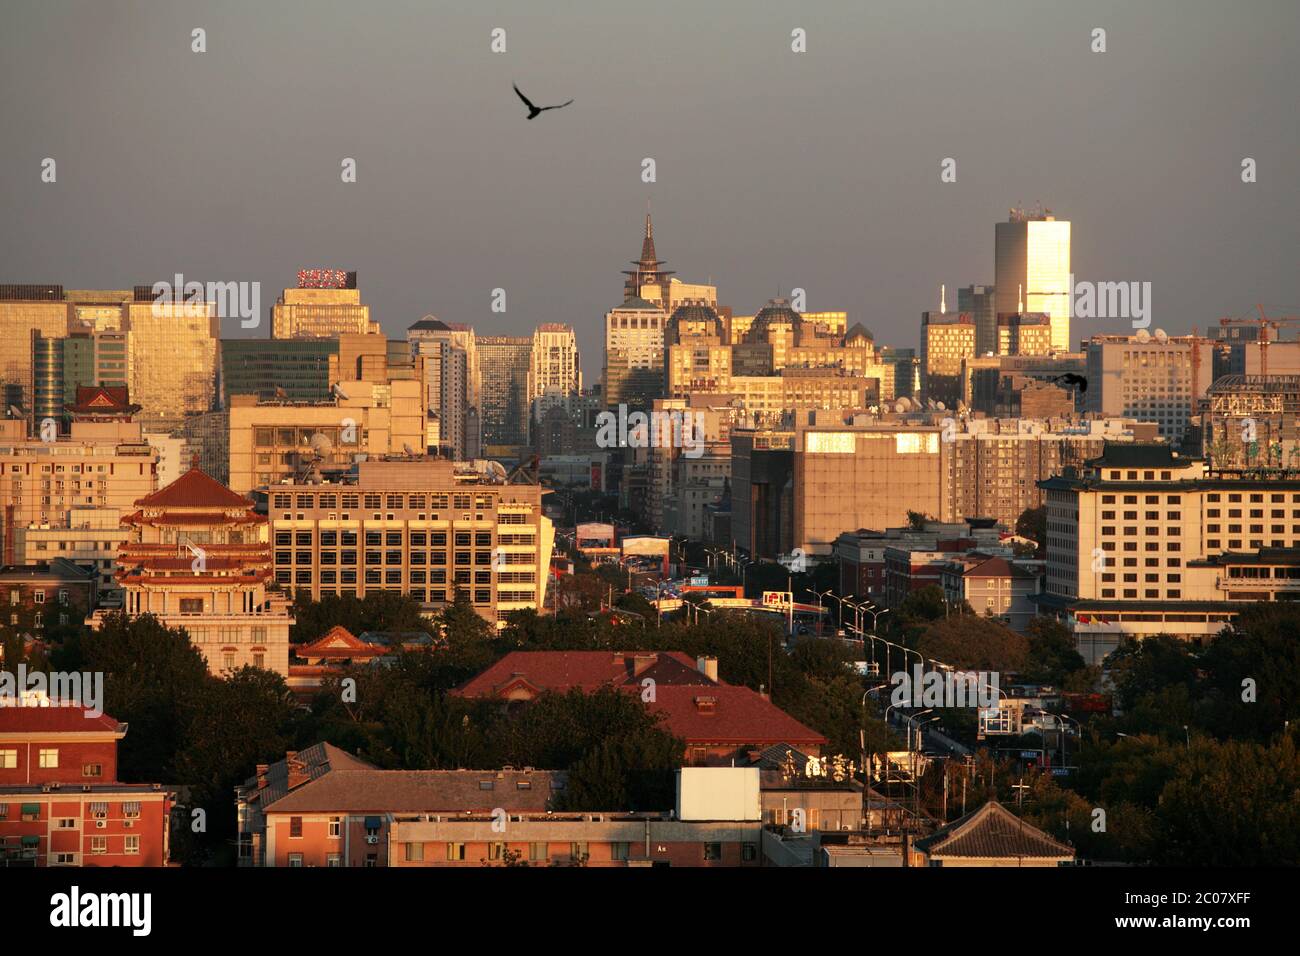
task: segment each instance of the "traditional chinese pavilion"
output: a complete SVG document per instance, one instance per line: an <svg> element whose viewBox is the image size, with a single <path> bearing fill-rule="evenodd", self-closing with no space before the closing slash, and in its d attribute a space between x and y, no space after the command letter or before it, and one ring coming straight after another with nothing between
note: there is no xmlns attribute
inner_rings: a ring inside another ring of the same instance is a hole
<svg viewBox="0 0 1300 956"><path fill-rule="evenodd" d="M138 510L122 519L134 532L119 552L117 579L125 592L124 610L131 615L152 613L169 626L184 628L215 674L250 665L288 675L289 628L293 622L287 597L267 587L273 576L266 518L255 512L253 502L237 494L195 467L167 486L135 502Z"/></svg>

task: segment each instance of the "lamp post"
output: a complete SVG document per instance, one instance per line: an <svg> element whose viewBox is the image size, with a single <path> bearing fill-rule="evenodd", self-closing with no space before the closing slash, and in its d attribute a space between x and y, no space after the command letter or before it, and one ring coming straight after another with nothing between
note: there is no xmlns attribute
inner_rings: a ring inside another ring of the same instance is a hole
<svg viewBox="0 0 1300 956"><path fill-rule="evenodd" d="M878 691L890 685L882 683L869 688L863 693L861 701L862 717L860 732L860 740L861 764L863 775L863 818L867 833L871 831L871 819L869 797L871 790L871 765L874 761L874 751L868 755L866 744L865 733L867 715L866 710L867 699L874 691Z"/></svg>
<svg viewBox="0 0 1300 956"><path fill-rule="evenodd" d="M843 609L845 604L850 604L851 600L856 595L851 595L841 596L832 595L839 603L839 612L838 627L844 628L844 613Z"/></svg>

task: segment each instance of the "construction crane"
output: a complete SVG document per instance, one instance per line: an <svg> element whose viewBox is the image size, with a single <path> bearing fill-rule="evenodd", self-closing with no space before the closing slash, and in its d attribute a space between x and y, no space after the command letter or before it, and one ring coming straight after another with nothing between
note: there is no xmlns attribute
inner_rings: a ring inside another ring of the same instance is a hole
<svg viewBox="0 0 1300 956"><path fill-rule="evenodd" d="M1251 317L1247 318L1225 317L1219 320L1220 326L1224 328L1232 326L1255 325L1259 326L1260 368L1260 375L1268 376L1268 346L1270 342L1269 329L1277 331L1284 325L1293 325L1300 326L1300 316L1269 317L1266 313L1263 304L1258 304L1257 308L1259 312L1259 318Z"/></svg>

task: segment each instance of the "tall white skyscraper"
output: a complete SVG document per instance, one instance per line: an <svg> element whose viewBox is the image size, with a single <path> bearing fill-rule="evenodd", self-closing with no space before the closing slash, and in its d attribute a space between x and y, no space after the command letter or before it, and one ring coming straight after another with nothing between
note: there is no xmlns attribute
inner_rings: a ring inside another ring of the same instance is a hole
<svg viewBox="0 0 1300 956"><path fill-rule="evenodd" d="M1015 208L1007 221L997 223L995 231L995 287L996 315L1022 313L1045 313L1050 317L1052 349L1056 351L1068 351L1070 338L1069 322L1071 258L1070 253L1071 233L1070 222L1056 219L1050 211L1038 209L1027 211Z"/></svg>

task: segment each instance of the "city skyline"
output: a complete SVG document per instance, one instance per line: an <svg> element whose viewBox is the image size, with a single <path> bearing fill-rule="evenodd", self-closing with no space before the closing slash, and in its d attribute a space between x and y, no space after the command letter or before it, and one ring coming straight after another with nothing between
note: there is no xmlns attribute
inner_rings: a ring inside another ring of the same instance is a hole
<svg viewBox="0 0 1300 956"><path fill-rule="evenodd" d="M1152 282L1155 325L1175 334L1265 306L1294 312L1290 279L1300 198L1293 187L1298 138L1294 123L1243 125L1242 114L1288 116L1285 88L1265 82L1297 15L1284 4L1261 4L1251 18L1205 5L1194 30L1159 14L1163 5L1046 12L1018 3L980 11L944 4L942 31L923 13L837 10L834 21L759 4L740 23L720 12L692 10L688 21L668 2L663 23L637 23L631 45L624 21L571 11L544 25L525 7L480 14L411 12L407 19L354 28L348 8L300 21L290 10L157 10L131 36L156 55L130 74L113 73L113 8L74 4L33 10L0 41L1 91L16 146L1 162L0 205L11 225L1 246L8 282L60 282L70 288L118 287L181 273L208 281L262 282L263 310L303 265L356 269L364 298L391 339L428 313L494 335L524 334L545 321L572 324L590 368L601 351L602 316L617 304L619 273L636 254L647 199L656 217L658 251L685 282L713 282L735 314L753 314L770 298L803 287L809 310L841 309L899 347L916 344L918 311L935 309L940 288L994 283L993 227L1011 206L1042 203L1073 223L1073 269L1080 280ZM306 50L337 50L356 33L374 40L346 48L367 82L351 84L288 42L297 33ZM543 101L572 92L578 101L543 124L520 123L512 79ZM1185 65L1206 56L1206 25L1216 25L1214 57L1252 62L1252 71L1189 72ZM150 207L189 210L120 242L121 227ZM54 29L71 62L50 73L38 53ZM1076 320L1070 339L1124 330L1125 322ZM982 48L1000 65L969 78L955 65ZM16 109L26 83L41 87L46 113ZM994 101L1012 121L968 122ZM575 33L593 54L579 62L563 55ZM1106 53L1089 50L1093 27L1108 29ZM190 30L206 29L207 52L191 53ZM791 52L791 29L807 30L807 53ZM340 182L339 162L356 159L357 182ZM506 53L490 52L492 28L507 30ZM1241 182L1242 158L1258 162L1258 182ZM57 182L40 182L44 158L57 159ZM956 158L956 182L940 182L943 159ZM1023 84L1036 69L1069 83ZM896 77L888 98L868 95L885 76ZM645 157L656 159L656 182L640 178ZM496 288L507 291L506 313L491 311ZM223 338L251 334L227 321ZM787 136L788 148L771 150L771 136ZM79 91L95 84L94 109Z"/></svg>

